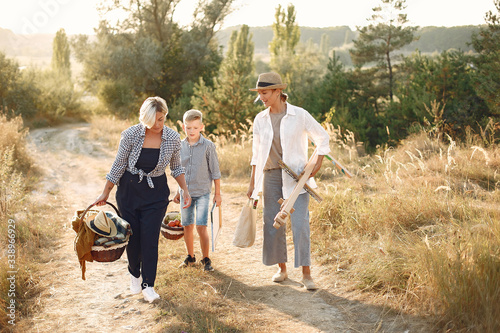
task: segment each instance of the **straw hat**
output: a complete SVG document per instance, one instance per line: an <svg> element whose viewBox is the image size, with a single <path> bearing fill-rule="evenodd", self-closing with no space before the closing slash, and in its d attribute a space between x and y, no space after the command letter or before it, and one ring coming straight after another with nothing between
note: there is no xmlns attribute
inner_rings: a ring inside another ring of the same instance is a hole
<svg viewBox="0 0 500 333"><path fill-rule="evenodd" d="M100 235L108 237L114 237L117 233L117 229L115 224L102 210L93 218L88 218L86 221L87 226L94 232Z"/></svg>
<svg viewBox="0 0 500 333"><path fill-rule="evenodd" d="M272 72L268 73L263 73L259 75L258 80L256 86L257 87L249 90L251 91L255 91L267 89L285 89L288 85L283 83L282 82L280 75L276 73Z"/></svg>

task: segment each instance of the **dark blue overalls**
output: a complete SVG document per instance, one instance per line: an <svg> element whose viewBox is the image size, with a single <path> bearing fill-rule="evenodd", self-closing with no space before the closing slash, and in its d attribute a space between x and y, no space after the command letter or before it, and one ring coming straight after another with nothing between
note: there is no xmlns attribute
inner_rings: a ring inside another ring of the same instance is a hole
<svg viewBox="0 0 500 333"><path fill-rule="evenodd" d="M133 233L126 248L128 260L128 268L130 273L137 278L142 275L142 285L143 289L148 286L153 287L156 277L158 257L158 244L161 225L167 209L170 191L167 182L166 174L156 177L151 177L155 188L150 188L145 177L139 184L139 175L134 175L126 170L120 180L116 195L116 199L120 213L125 220L130 223ZM157 165L161 149L149 148L143 148L135 167L147 173L151 172Z"/></svg>

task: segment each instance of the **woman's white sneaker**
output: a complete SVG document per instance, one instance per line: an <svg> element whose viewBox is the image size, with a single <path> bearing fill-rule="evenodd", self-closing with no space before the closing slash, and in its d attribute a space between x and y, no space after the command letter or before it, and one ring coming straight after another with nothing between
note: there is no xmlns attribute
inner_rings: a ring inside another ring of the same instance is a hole
<svg viewBox="0 0 500 333"><path fill-rule="evenodd" d="M301 281L304 286L307 290L317 290L318 288L314 282L311 278L307 279L304 279L304 277Z"/></svg>
<svg viewBox="0 0 500 333"><path fill-rule="evenodd" d="M143 295L145 300L151 303L157 299L161 298L160 297L155 291L153 288L154 287L146 287L146 288L142 290Z"/></svg>
<svg viewBox="0 0 500 333"><path fill-rule="evenodd" d="M272 280L274 282L282 282L286 279L288 278L287 273L288 272L283 272L280 270L275 274L273 275Z"/></svg>
<svg viewBox="0 0 500 333"><path fill-rule="evenodd" d="M137 278L132 275L131 274L130 291L133 294L138 294L142 291L141 282L141 277Z"/></svg>

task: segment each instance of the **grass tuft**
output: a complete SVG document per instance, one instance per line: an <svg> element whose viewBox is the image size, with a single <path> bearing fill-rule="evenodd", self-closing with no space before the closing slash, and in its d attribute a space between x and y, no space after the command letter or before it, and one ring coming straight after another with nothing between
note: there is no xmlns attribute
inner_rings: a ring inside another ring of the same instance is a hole
<svg viewBox="0 0 500 333"><path fill-rule="evenodd" d="M21 317L27 316L33 313L37 306L33 299L39 292L37 273L38 267L36 263L40 261L45 250L49 246L52 233L46 223L52 209L39 204L30 203L28 183L34 182L33 162L27 154L25 138L27 133L20 117L9 119L0 114L0 260L0 327L7 328L12 327L11 323L17 323ZM14 307L8 308L13 303Z"/></svg>
<svg viewBox="0 0 500 333"><path fill-rule="evenodd" d="M423 132L401 143L399 147L377 152L374 156L365 156L358 159L358 177L349 181L340 178L337 185L322 184L325 189L330 189L321 204L312 203L313 247L322 263L333 266L337 274L353 281L354 288L374 294L374 298L383 298L385 304L399 311L435 316L444 330L475 332L500 332L500 240L499 169L500 155L497 147L461 146L448 137L448 144L431 140Z"/></svg>

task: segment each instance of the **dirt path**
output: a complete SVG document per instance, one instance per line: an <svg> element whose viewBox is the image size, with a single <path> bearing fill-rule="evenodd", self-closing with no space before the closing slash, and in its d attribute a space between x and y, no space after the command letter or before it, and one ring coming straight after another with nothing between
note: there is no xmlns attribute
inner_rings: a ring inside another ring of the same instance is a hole
<svg viewBox="0 0 500 333"><path fill-rule="evenodd" d="M157 305L144 302L141 295L131 295L128 290L129 278L126 266L126 255L112 263L89 263L87 269L87 280L83 282L73 247L74 234L69 222L75 210L83 208L94 200L102 189L105 175L112 163L114 152L84 138L90 127L84 123L51 129L39 129L30 133L30 145L33 150L38 165L44 172L44 177L34 196L40 201L50 195L56 197L64 216L60 219L61 239L50 260L43 268L41 283L44 290L38 300L42 306L41 312L23 324L34 332L146 332L157 331L155 318L160 314ZM231 278L249 301L260 305L261 311L250 315L268 319L270 326L264 331L283 332L427 332L418 320L412 322L412 318L389 314L381 307L365 304L343 289L342 281L336 281L318 266L313 272L317 282L323 288L315 292L308 292L300 285L300 270L293 268L293 250L289 249L289 280L281 284L272 283L270 279L276 268L264 266L261 262L262 231L258 226L256 245L247 249L239 249L230 244L241 205L245 199L236 191L225 193L223 189L224 202L223 206L224 226L218 249L213 255L216 270Z"/></svg>

